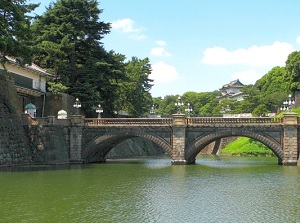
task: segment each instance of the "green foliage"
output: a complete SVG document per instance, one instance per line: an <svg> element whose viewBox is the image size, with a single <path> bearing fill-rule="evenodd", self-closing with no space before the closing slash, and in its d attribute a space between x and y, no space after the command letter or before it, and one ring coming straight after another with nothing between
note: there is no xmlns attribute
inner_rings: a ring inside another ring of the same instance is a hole
<svg viewBox="0 0 300 223"><path fill-rule="evenodd" d="M151 82L154 81L148 78L151 73L151 66L148 58L143 59L139 59L134 57L125 64L125 73L126 75L125 80L119 83L120 89L119 87L118 93L119 97L118 102L120 108L125 111L131 116L136 117L140 117L149 111L152 104L151 94L149 92L152 86Z"/></svg>
<svg viewBox="0 0 300 223"><path fill-rule="evenodd" d="M267 108L265 104L261 104L259 105L254 109L252 113L254 116L259 116L257 117L262 116L263 116L271 112L267 109Z"/></svg>
<svg viewBox="0 0 300 223"><path fill-rule="evenodd" d="M112 116L117 108L115 102L118 97L118 82L125 79L125 73L124 56L113 52L106 52L102 46L101 39L110 31L110 24L99 21L99 16L102 11L98 8L98 4L96 0L58 0L57 2L51 3L46 12L34 22L32 30L35 35L34 47L35 51L34 58L34 62L44 68L53 73L60 78L62 84L69 87L68 92L72 95L79 98L82 103L82 108L87 117L96 117L95 106L101 104L104 110L104 116Z"/></svg>
<svg viewBox="0 0 300 223"><path fill-rule="evenodd" d="M258 89L260 93L260 99L261 97L260 104L261 104L265 105L266 109L270 111L271 112L277 112L278 108L281 104L286 98L287 94L287 92L285 88L285 80L284 78L286 71L285 67L277 67L279 66L272 68L271 70L255 83L255 85Z"/></svg>
<svg viewBox="0 0 300 223"><path fill-rule="evenodd" d="M299 117L300 115L300 107L294 109L292 109L292 112L294 112L298 114Z"/></svg>
<svg viewBox="0 0 300 223"><path fill-rule="evenodd" d="M187 103L189 103L193 110L190 114L192 116L211 116L211 115L215 116L214 109L218 104L218 99L216 98L217 94L217 92L199 92L201 93L193 92L187 92L183 94L181 98L184 105L180 107L181 113L188 113L184 110L187 108ZM179 95L168 95L163 98L156 98L155 101L158 102L157 110L157 114L160 114L164 116L169 116L173 114L177 113L178 108L174 104L179 101L178 100Z"/></svg>
<svg viewBox="0 0 300 223"><path fill-rule="evenodd" d="M63 93L67 91L68 89L68 87L64 86L62 83L58 82L59 83L51 82L47 82L49 85L48 89L50 93L51 92L55 94L62 93Z"/></svg>
<svg viewBox="0 0 300 223"><path fill-rule="evenodd" d="M298 116L300 116L300 107L296 108L294 108L293 107L292 112L297 113ZM276 116L280 118L283 117L283 116L285 112L281 112Z"/></svg>
<svg viewBox="0 0 300 223"><path fill-rule="evenodd" d="M60 78L71 90L79 77L81 71L89 60L94 57L93 52L101 45L100 41L105 34L109 33L110 23L99 22L99 14L103 11L98 8L98 4L96 0L59 0L56 2L51 4L45 13L34 22L32 30L35 35L34 48L35 48L34 61L42 67L46 67L49 71L60 77Z"/></svg>
<svg viewBox="0 0 300 223"><path fill-rule="evenodd" d="M274 93L278 91L283 92L285 92L284 83L285 85L284 76L286 72L286 71L285 67L281 67L277 66L273 68L266 74L260 79L256 81L255 85L258 89L259 91L264 93L265 94L270 94Z"/></svg>
<svg viewBox="0 0 300 223"><path fill-rule="evenodd" d="M16 58L20 64L31 63L31 53L29 45L29 41L32 37L30 30L30 26L32 17L27 14L31 12L40 4L26 4L26 0L16 0L12 1L4 0L0 0L0 37L0 63L4 65L6 60L5 56L12 56Z"/></svg>
<svg viewBox="0 0 300 223"><path fill-rule="evenodd" d="M260 97L260 93L258 89L253 85L247 85L243 87L241 91L243 92L244 96L244 100L239 102L238 106L237 106L235 114L236 113L252 113L255 108L261 103Z"/></svg>
<svg viewBox="0 0 300 223"><path fill-rule="evenodd" d="M162 99L160 99L160 102L156 111L156 113L161 115L164 116L169 116L173 114L177 113L176 107L175 106L175 102L177 102L177 100L178 96L171 95L167 95Z"/></svg>
<svg viewBox="0 0 300 223"><path fill-rule="evenodd" d="M292 92L299 91L300 89L300 51L295 51L290 54L286 62L286 75L284 76L286 84L285 86L287 91L288 92Z"/></svg>
<svg viewBox="0 0 300 223"><path fill-rule="evenodd" d="M105 50L99 47L93 54L89 61L82 67L79 72L79 76L75 84L70 92L75 96L81 99L86 115L90 117L96 116L95 111L95 106L101 104L104 110L104 117L107 116L111 117L118 108L116 104L119 97L119 87L118 83L125 78L124 63L125 56L111 52L101 52ZM97 58L98 55L102 55L102 58Z"/></svg>
<svg viewBox="0 0 300 223"><path fill-rule="evenodd" d="M222 153L238 154L257 155L273 155L273 152L266 146L258 141L245 137L241 137L227 145L222 151Z"/></svg>

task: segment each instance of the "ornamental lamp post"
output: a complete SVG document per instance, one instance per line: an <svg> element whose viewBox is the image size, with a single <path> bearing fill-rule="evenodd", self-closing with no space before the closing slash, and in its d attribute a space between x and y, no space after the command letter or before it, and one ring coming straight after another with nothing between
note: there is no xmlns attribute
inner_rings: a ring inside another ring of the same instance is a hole
<svg viewBox="0 0 300 223"><path fill-rule="evenodd" d="M224 114L225 113L230 111L231 110L230 105L226 105L226 107L223 107L223 105L220 111L220 113Z"/></svg>
<svg viewBox="0 0 300 223"><path fill-rule="evenodd" d="M79 110L81 107L81 103L77 97L73 105L74 108L76 108L76 112L78 116L79 114Z"/></svg>
<svg viewBox="0 0 300 223"><path fill-rule="evenodd" d="M178 107L177 112L177 114L181 114L181 109L179 108L185 104L183 103L181 98L179 95L178 100L179 101L175 102L175 106Z"/></svg>
<svg viewBox="0 0 300 223"><path fill-rule="evenodd" d="M155 117L156 111L156 106L154 105L153 104L150 110L150 113L152 117Z"/></svg>
<svg viewBox="0 0 300 223"><path fill-rule="evenodd" d="M184 110L187 112L187 116L190 117L190 114L193 110L191 105L189 104L191 103L187 103L187 108Z"/></svg>
<svg viewBox="0 0 300 223"><path fill-rule="evenodd" d="M292 105L296 104L295 103L295 101L292 97L291 94L289 95L287 100L283 102L283 104L280 109L280 110L284 112L286 111L291 112L292 110Z"/></svg>
<svg viewBox="0 0 300 223"><path fill-rule="evenodd" d="M98 106L96 110L96 113L98 113L98 119L102 118L101 117L101 113L103 113L103 109L101 105L102 104L98 104Z"/></svg>

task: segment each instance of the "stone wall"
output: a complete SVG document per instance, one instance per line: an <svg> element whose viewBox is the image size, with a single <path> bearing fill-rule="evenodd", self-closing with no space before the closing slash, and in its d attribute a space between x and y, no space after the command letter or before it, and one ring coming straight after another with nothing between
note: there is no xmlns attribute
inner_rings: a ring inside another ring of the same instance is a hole
<svg viewBox="0 0 300 223"><path fill-rule="evenodd" d="M33 149L32 158L35 164L58 164L69 163L69 128L67 127L55 125L49 125L45 126L41 125L28 125L26 131L30 140L30 144Z"/></svg>
<svg viewBox="0 0 300 223"><path fill-rule="evenodd" d="M33 120L27 115L21 117L22 109L13 80L9 76L0 75L0 166L26 165L31 164L50 164L69 163L69 147L68 143L69 127L51 125L47 126L32 124ZM73 99L68 96L64 95L61 102L57 101L57 106L54 106L55 102L55 98L51 105L45 106L45 110L50 114L55 114L58 110L65 109L61 105L66 107L67 110L72 104ZM37 107L41 108L43 98L42 96L40 102L36 101ZM51 94L49 98L51 99Z"/></svg>
<svg viewBox="0 0 300 223"><path fill-rule="evenodd" d="M32 151L29 145L29 142L27 138L24 130L22 126L20 114L21 107L19 104L17 93L14 85L14 81L10 77L6 76L0 75L0 165L4 166L29 164L32 163Z"/></svg>

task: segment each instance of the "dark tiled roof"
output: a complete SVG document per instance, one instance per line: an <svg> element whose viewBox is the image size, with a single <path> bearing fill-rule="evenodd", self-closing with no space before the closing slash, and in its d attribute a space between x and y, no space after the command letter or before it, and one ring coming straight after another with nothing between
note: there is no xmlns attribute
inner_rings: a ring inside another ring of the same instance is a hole
<svg viewBox="0 0 300 223"><path fill-rule="evenodd" d="M236 80L230 82L230 83L223 85L223 87L219 90L226 89L232 87L236 87L234 86L238 87L242 87L245 85L243 84L239 81L239 79Z"/></svg>

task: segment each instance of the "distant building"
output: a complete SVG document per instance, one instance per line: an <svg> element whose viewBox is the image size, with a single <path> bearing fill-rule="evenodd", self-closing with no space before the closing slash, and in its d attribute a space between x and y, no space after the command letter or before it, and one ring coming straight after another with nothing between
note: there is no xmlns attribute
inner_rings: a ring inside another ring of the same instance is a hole
<svg viewBox="0 0 300 223"><path fill-rule="evenodd" d="M12 77L14 80L16 89L19 96L20 104L22 107L24 113L25 111L25 106L31 103L37 105L37 109L41 116L45 101L43 99L47 90L46 83L50 80L54 80L54 75L50 74L45 70L33 63L31 65L25 64L27 65L22 66L17 62L15 58L10 57L6 57L7 61L5 64L6 71L0 63L0 75L4 75Z"/></svg>
<svg viewBox="0 0 300 223"><path fill-rule="evenodd" d="M241 89L245 86L239 80L239 79L235 80L230 82L230 83L223 85L224 86L220 89L219 89L221 93L221 96L219 96L219 102L220 102L225 99L228 99L238 101L242 101L243 99L243 94L241 91Z"/></svg>

